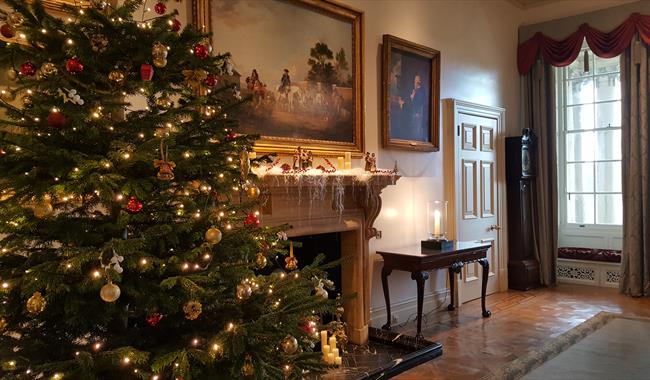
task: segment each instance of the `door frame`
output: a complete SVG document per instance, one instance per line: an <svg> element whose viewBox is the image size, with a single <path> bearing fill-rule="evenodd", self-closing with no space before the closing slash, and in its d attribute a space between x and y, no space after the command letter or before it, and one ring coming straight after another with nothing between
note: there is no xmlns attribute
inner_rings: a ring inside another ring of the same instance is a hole
<svg viewBox="0 0 650 380"><path fill-rule="evenodd" d="M446 181L444 186L445 198L448 202L448 211L450 218L447 229L451 240L456 240L459 220L457 205L457 176L459 164L460 147L459 140L460 126L457 121L461 113L485 117L495 118L497 122L496 137L495 141L497 158L496 172L497 178L497 222L502 228L497 233L499 241L498 247L499 267L496 273L499 292L507 290L508 286L507 266L508 262L507 236L506 198L505 175L505 109L500 107L488 106L455 99L448 98L442 100L443 116L443 171ZM455 295L454 304L459 305L461 284L460 276L458 276L456 286L459 290Z"/></svg>

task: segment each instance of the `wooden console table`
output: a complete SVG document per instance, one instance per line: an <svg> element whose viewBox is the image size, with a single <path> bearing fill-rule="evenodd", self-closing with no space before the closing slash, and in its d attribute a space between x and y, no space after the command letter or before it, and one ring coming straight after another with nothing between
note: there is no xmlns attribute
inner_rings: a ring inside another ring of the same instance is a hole
<svg viewBox="0 0 650 380"><path fill-rule="evenodd" d="M486 309L485 302L486 292L489 270L489 262L487 258L487 252L491 247L491 243L463 242L456 242L453 248L445 250L429 250L416 246L388 251L377 251L383 257L384 263L382 271L382 283L387 312L387 322L382 328L386 330L391 330L391 312L388 282L388 277L394 269L411 272L411 278L417 282L417 331L416 338L423 339L421 331L421 324L425 281L430 277L428 271L436 269L448 268L450 282L451 302L448 306L448 310L454 310L454 274L459 273L466 263L477 262L483 267L482 280L481 305L483 317L489 317L492 313Z"/></svg>

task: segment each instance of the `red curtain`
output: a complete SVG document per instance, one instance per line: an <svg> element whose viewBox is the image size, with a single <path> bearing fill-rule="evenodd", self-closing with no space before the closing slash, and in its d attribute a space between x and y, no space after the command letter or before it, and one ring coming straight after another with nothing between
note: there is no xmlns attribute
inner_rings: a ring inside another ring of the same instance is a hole
<svg viewBox="0 0 650 380"><path fill-rule="evenodd" d="M540 32L536 33L532 38L520 44L518 48L518 70L521 75L527 74L535 63L536 59L540 55L546 63L559 67L568 65L576 59L580 51L583 39L587 41L590 48L597 56L604 58L610 58L618 56L629 46L634 34L638 32L641 39L645 44L650 44L650 16L641 15L634 12L628 19L616 28L608 33L600 31L591 27L587 24L582 24L579 29L564 40L559 41L544 35Z"/></svg>

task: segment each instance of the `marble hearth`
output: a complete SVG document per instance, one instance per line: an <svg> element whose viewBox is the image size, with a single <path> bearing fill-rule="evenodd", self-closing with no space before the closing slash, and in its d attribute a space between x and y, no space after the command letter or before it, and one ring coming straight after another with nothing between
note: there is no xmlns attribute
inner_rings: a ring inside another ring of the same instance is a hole
<svg viewBox="0 0 650 380"><path fill-rule="evenodd" d="M370 319L370 301L371 271L369 267L369 240L380 233L372 226L381 209L380 193L385 187L395 184L399 176L387 173L356 175L299 175L301 176L268 174L262 177L262 190L268 199L262 211L261 222L265 225L272 226L287 223L293 227L286 233L291 237L337 232L341 237L341 258L352 257L342 267L342 289L336 290L342 294L356 294L356 297L345 304L344 318L347 323L350 342L357 344L365 344L368 339L368 330Z"/></svg>

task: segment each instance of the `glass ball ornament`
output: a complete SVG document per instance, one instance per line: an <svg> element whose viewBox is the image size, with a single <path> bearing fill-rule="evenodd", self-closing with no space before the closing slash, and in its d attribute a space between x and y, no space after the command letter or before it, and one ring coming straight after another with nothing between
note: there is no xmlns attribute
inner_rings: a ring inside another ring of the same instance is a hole
<svg viewBox="0 0 650 380"><path fill-rule="evenodd" d="M205 234L205 239L208 243L213 244L217 244L221 241L222 237L222 233L218 228L214 227L212 227L207 230Z"/></svg>
<svg viewBox="0 0 650 380"><path fill-rule="evenodd" d="M153 63L155 67L161 68L166 67L168 62L167 59L163 58L156 57L154 58L153 59Z"/></svg>
<svg viewBox="0 0 650 380"><path fill-rule="evenodd" d="M131 196L128 201L126 205L126 209L128 213L132 214L136 214L142 211L143 205L141 201L136 197L135 196Z"/></svg>
<svg viewBox="0 0 650 380"><path fill-rule="evenodd" d="M326 299L329 297L327 290L325 288L321 286L317 286L315 289L315 295L320 297Z"/></svg>
<svg viewBox="0 0 650 380"><path fill-rule="evenodd" d="M193 49L194 55L196 58L203 59L208 58L209 54L209 47L204 44L200 43L195 45Z"/></svg>
<svg viewBox="0 0 650 380"><path fill-rule="evenodd" d="M154 10L157 14L162 15L166 13L167 9L166 5L163 3L161 2L155 3Z"/></svg>
<svg viewBox="0 0 650 380"><path fill-rule="evenodd" d="M216 87L216 86L218 82L217 77L213 74L208 74L206 78L203 81L204 85L211 88Z"/></svg>
<svg viewBox="0 0 650 380"><path fill-rule="evenodd" d="M156 106L162 110L166 110L170 109L173 105L173 103L171 99L165 96L158 98L155 101Z"/></svg>
<svg viewBox="0 0 650 380"><path fill-rule="evenodd" d="M246 193L248 197L248 198L255 199L259 197L260 193L260 188L255 185L251 185L246 189Z"/></svg>
<svg viewBox="0 0 650 380"><path fill-rule="evenodd" d="M16 80L18 76L18 72L15 69L11 68L6 71L6 75L7 79L11 81L15 81Z"/></svg>
<svg viewBox="0 0 650 380"><path fill-rule="evenodd" d="M34 315L39 314L44 311L47 303L45 299L39 291L35 291L31 297L27 300L26 307L29 313Z"/></svg>
<svg viewBox="0 0 650 380"><path fill-rule="evenodd" d="M182 25L180 21L176 19L175 19L170 22L170 30L174 32L179 32L181 29Z"/></svg>
<svg viewBox="0 0 650 380"><path fill-rule="evenodd" d="M0 27L0 34L4 37L10 39L14 37L15 37L15 31L12 26L6 23L1 26Z"/></svg>
<svg viewBox="0 0 650 380"><path fill-rule="evenodd" d="M20 67L20 73L25 76L33 76L35 75L37 70L35 65L33 63L29 62L24 62Z"/></svg>
<svg viewBox="0 0 650 380"><path fill-rule="evenodd" d="M105 0L92 0L91 3L94 8L101 11L107 8L108 6L108 2Z"/></svg>
<svg viewBox="0 0 650 380"><path fill-rule="evenodd" d="M66 126L67 124L67 120L65 116L60 112L56 112L52 111L54 112L50 112L49 117L48 115L47 122L48 126L55 128L62 128Z"/></svg>
<svg viewBox="0 0 650 380"><path fill-rule="evenodd" d="M291 335L287 335L283 340L281 345L282 349L285 353L290 355L295 353L298 349L299 348L297 339L295 337Z"/></svg>
<svg viewBox="0 0 650 380"><path fill-rule="evenodd" d="M73 74L77 74L81 73L84 69L83 65L79 59L75 57L68 59L66 63L66 69L69 73Z"/></svg>
<svg viewBox="0 0 650 380"><path fill-rule="evenodd" d="M104 301L110 303L115 302L120 296L121 292L120 287L110 282L103 286L100 290L100 298Z"/></svg>

